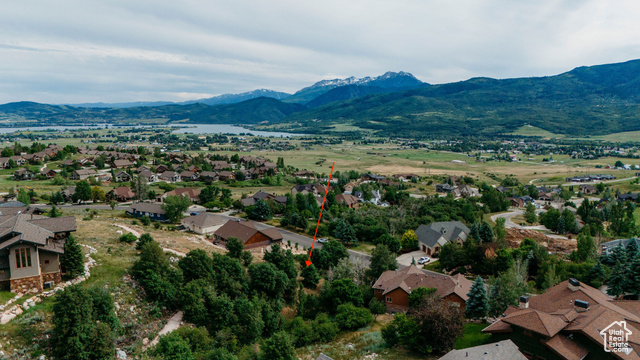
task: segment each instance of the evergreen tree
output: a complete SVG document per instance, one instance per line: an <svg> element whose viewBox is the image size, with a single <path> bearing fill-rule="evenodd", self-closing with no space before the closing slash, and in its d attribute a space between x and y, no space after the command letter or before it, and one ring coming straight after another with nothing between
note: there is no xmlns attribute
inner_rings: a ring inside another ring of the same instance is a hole
<svg viewBox="0 0 640 360"><path fill-rule="evenodd" d="M63 270L68 278L74 278L79 275L84 273L84 258L80 244L76 240L74 236L69 236L65 244L65 251L62 255L60 259L61 266Z"/></svg>
<svg viewBox="0 0 640 360"><path fill-rule="evenodd" d="M631 238L628 243L626 247L627 257L630 261L635 257L640 254L640 249L637 242L636 238Z"/></svg>
<svg viewBox="0 0 640 360"><path fill-rule="evenodd" d="M302 279L303 277L302 284L309 289L315 289L320 279L315 266L312 264L302 268L301 273Z"/></svg>
<svg viewBox="0 0 640 360"><path fill-rule="evenodd" d="M280 332L275 334L264 342L261 347L260 360L296 360L295 350L291 339L289 335L283 332Z"/></svg>
<svg viewBox="0 0 640 360"><path fill-rule="evenodd" d="M624 263L618 262L612 271L607 281L608 288L606 293L611 296L615 296L617 298L624 294L627 287L627 272L628 270Z"/></svg>
<svg viewBox="0 0 640 360"><path fill-rule="evenodd" d="M566 223L565 218L561 216L562 217L559 217L556 227L556 232L560 234L564 234L566 231Z"/></svg>
<svg viewBox="0 0 640 360"><path fill-rule="evenodd" d="M626 287L627 292L639 296L640 294L640 255L636 255L630 263L629 266L629 272L627 276L627 282Z"/></svg>
<svg viewBox="0 0 640 360"><path fill-rule="evenodd" d="M262 200L258 199L255 204L249 216L251 219L264 221L271 219L272 216L270 208L266 202Z"/></svg>
<svg viewBox="0 0 640 360"><path fill-rule="evenodd" d="M92 340L93 331L92 316L92 301L90 296L83 288L78 285L74 285L67 288L56 295L53 307L53 326L51 340L52 352L56 360L92 360L89 347Z"/></svg>
<svg viewBox="0 0 640 360"><path fill-rule="evenodd" d="M466 317L474 319L483 318L488 315L489 307L486 289L482 280L479 275L475 281L471 288L469 293L467 294L468 298L466 305Z"/></svg>
<svg viewBox="0 0 640 360"><path fill-rule="evenodd" d="M338 219L334 232L334 236L339 239L342 243L346 245L357 242L356 234L353 228L349 223L342 219Z"/></svg>
<svg viewBox="0 0 640 360"><path fill-rule="evenodd" d="M586 229L579 234L577 240L577 249L575 252L575 260L579 262L583 262L593 260L597 257L597 252L596 247L590 234L590 231L588 225L585 226Z"/></svg>
<svg viewBox="0 0 640 360"><path fill-rule="evenodd" d="M372 251L372 255L370 263L370 268L366 272L368 279L373 283L384 272L390 270L394 270L398 267L396 258L395 254L390 251L386 245L380 244L375 247L376 248Z"/></svg>
<svg viewBox="0 0 640 360"><path fill-rule="evenodd" d="M603 284L606 279L606 273L604 267L599 260L589 271L587 275L587 283L595 288L600 288Z"/></svg>
<svg viewBox="0 0 640 360"><path fill-rule="evenodd" d="M31 200L29 195L27 191L23 189L18 190L17 201L19 201L25 204L25 205L29 205L31 204Z"/></svg>

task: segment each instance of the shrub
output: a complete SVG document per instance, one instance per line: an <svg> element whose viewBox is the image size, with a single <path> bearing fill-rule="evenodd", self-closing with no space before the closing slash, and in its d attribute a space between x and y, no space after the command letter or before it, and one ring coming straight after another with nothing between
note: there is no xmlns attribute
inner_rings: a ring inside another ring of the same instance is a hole
<svg viewBox="0 0 640 360"><path fill-rule="evenodd" d="M122 242L125 242L130 244L135 242L137 239L137 238L134 234L130 233L128 233L120 236L119 240Z"/></svg>
<svg viewBox="0 0 640 360"><path fill-rule="evenodd" d="M373 317L371 313L368 309L364 308L357 307L350 303L346 303L348 304L339 305L337 311L335 318L336 323L337 323L341 330L356 330L363 327L367 325L373 321Z"/></svg>

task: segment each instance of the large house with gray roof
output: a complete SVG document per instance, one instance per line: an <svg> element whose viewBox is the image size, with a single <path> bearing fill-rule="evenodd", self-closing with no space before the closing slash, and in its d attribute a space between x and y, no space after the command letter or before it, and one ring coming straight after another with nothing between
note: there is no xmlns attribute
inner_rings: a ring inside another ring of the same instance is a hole
<svg viewBox="0 0 640 360"><path fill-rule="evenodd" d="M76 231L76 221L74 216L53 218L17 212L9 215L9 211L3 211L0 217L0 283L5 288L9 288L12 292L23 293L42 290L44 286L50 286L61 281L61 273L59 257L64 253L65 242L71 232Z"/></svg>
<svg viewBox="0 0 640 360"><path fill-rule="evenodd" d="M446 244L450 242L455 242L460 244L464 243L469 235L470 229L460 221L450 221L446 222L435 222L428 225L420 225L415 232L418 239L419 248L428 255L437 255L441 248Z"/></svg>
<svg viewBox="0 0 640 360"><path fill-rule="evenodd" d="M477 360L527 360L527 358L521 353L516 345L510 340L505 340L494 343L488 344L457 350L452 350L438 360L468 360L472 359Z"/></svg>

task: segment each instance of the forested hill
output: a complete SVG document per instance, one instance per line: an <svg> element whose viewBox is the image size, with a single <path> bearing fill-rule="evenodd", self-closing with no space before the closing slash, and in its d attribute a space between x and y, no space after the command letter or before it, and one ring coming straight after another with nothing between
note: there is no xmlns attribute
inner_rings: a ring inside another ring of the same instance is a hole
<svg viewBox="0 0 640 360"><path fill-rule="evenodd" d="M611 133L625 131L640 130L640 59L623 63L579 68L556 76L499 80L487 78L475 78L461 82L430 86L404 92L372 95L346 101L329 104L291 115L282 121L307 123L311 128L349 121L360 127L384 131L402 135L455 135L492 134L510 132L525 124L529 124L557 133L579 135Z"/></svg>
<svg viewBox="0 0 640 360"><path fill-rule="evenodd" d="M0 105L0 120L8 120L12 123L35 120L40 125L98 122L117 122L125 120L152 119L162 118L171 121L186 120L197 123L257 124L262 122L295 124L294 131L320 132L338 123L347 123L369 129L378 130L382 134L422 137L481 135L493 135L510 132L526 124L532 125L558 134L581 135L602 134L640 130L640 59L621 63L578 68L556 76L508 79L474 78L466 81L437 85L424 84L411 90L399 91L398 87L387 89L369 81L366 89L360 80L354 80L355 84L343 85L344 80L326 81L313 86L324 88L323 93L304 105L262 97L234 104L210 106L203 104L173 105L119 109L113 108L83 108L22 102Z"/></svg>

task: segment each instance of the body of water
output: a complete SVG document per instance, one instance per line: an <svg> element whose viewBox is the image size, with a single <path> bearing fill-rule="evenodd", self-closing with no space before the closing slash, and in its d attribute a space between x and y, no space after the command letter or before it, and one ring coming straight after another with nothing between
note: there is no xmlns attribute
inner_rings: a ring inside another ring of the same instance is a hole
<svg viewBox="0 0 640 360"><path fill-rule="evenodd" d="M212 134L251 134L257 136L272 137L284 137L299 136L303 134L293 134L289 133L252 130L237 126L224 124L187 124L179 125L171 124L169 126L178 127L173 133ZM74 130L91 130L109 128L117 129L136 128L163 127L161 126L140 125L134 126L116 126L105 124L93 126L89 125L79 126L53 126L31 127L0 127L0 134L5 134L23 131L40 131L51 130L55 131Z"/></svg>

